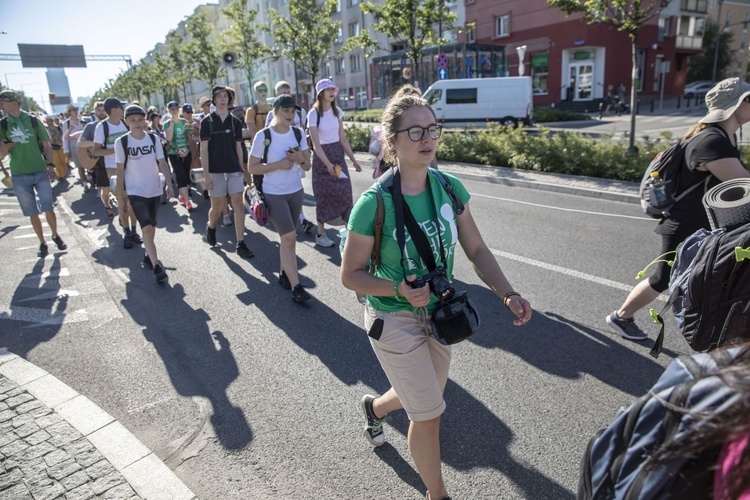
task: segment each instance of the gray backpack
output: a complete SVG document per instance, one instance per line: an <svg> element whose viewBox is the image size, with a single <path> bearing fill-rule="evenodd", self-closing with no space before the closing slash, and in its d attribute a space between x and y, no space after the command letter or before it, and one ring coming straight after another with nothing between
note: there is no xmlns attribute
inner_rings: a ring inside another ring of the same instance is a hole
<svg viewBox="0 0 750 500"><path fill-rule="evenodd" d="M712 414L722 411L738 401L739 395L716 374L719 370L750 354L750 350L745 346L682 357L673 361L649 392L628 408L621 411L610 425L602 429L591 439L583 457L577 498L581 500L640 499L706 499L712 483L713 467L717 462L719 451L697 459L681 458L651 467L647 466L648 460L660 447L687 433L694 432L701 421L694 413Z"/></svg>

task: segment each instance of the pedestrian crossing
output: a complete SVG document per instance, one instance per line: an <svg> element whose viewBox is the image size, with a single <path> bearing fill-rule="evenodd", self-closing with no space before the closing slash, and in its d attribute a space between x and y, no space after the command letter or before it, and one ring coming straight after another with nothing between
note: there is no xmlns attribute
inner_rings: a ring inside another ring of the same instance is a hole
<svg viewBox="0 0 750 500"><path fill-rule="evenodd" d="M15 198L6 190L0 192L0 251L4 256L0 269L0 340L3 334L27 334L43 328L59 328L70 325L81 325L87 329L98 328L123 316L92 264L89 256L84 253L61 211L56 209L58 232L68 246L67 250L60 252L50 240L52 232L42 215L42 227L49 246L49 255L42 259L35 255L40 245L28 217L24 217Z"/></svg>

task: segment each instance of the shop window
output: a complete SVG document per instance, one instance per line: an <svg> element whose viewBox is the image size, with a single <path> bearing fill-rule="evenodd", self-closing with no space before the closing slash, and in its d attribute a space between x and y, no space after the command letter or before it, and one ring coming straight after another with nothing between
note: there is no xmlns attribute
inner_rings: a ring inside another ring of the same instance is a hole
<svg viewBox="0 0 750 500"><path fill-rule="evenodd" d="M549 53L542 53L540 54L531 54L531 71L533 91L534 95L544 95L548 94L549 60Z"/></svg>

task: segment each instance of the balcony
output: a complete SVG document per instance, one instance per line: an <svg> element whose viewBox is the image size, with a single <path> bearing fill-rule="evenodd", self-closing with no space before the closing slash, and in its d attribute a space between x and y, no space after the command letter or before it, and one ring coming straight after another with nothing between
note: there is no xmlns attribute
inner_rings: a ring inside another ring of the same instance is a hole
<svg viewBox="0 0 750 500"><path fill-rule="evenodd" d="M679 50L696 50L698 51L702 50L702 36L692 36L678 35L676 38L676 42L675 47Z"/></svg>
<svg viewBox="0 0 750 500"><path fill-rule="evenodd" d="M681 11L684 11L698 13L708 13L708 0L681 0L680 7Z"/></svg>

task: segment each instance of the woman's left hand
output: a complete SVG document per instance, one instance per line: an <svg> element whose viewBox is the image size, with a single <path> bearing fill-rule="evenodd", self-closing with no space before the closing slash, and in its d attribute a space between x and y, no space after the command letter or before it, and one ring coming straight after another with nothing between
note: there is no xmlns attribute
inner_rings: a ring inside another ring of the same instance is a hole
<svg viewBox="0 0 750 500"><path fill-rule="evenodd" d="M362 170L362 168L356 160L352 160L352 162L356 171L359 172L363 171Z"/></svg>
<svg viewBox="0 0 750 500"><path fill-rule="evenodd" d="M519 318L515 320L512 323L517 326L521 326L527 323L531 319L532 313L532 309L530 303L521 296L515 295L507 299L507 308Z"/></svg>

